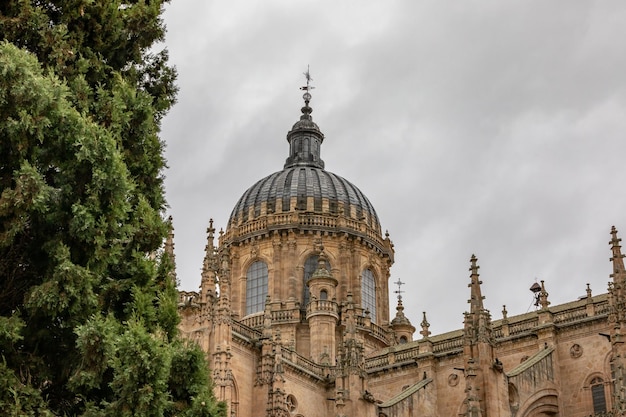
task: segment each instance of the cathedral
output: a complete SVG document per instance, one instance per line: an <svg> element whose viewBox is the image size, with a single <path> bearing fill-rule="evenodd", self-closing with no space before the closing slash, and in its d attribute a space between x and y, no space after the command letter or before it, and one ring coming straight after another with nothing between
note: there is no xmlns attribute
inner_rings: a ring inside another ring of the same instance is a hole
<svg viewBox="0 0 626 417"><path fill-rule="evenodd" d="M200 345L209 358L216 397L226 403L231 417L554 417L626 416L626 274L617 231L612 227L609 244L613 268L607 293L594 296L588 286L586 296L562 305L551 306L544 282L533 285L538 309L525 314L509 316L505 308L494 320L481 293L478 260L473 255L469 261L467 312L458 315L463 328L443 334L432 335L425 315L413 324L404 314L401 296L392 315L389 303L390 269L394 262L394 246L388 234L383 234L377 213L367 197L351 182L326 170L320 151L325 137L311 115L308 73L301 116L287 134L288 156L282 170L265 177L246 190L235 205L225 230L216 236L212 220L209 225L199 292L180 291L181 334ZM169 247L173 250L173 233L169 233Z"/></svg>

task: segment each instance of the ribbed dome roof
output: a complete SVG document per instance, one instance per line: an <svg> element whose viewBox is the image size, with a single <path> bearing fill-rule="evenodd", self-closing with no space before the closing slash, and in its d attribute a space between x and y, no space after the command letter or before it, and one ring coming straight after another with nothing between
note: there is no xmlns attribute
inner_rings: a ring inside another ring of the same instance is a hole
<svg viewBox="0 0 626 417"><path fill-rule="evenodd" d="M345 179L324 169L324 163L320 156L320 148L325 136L311 118L312 109L309 105L310 96L308 83L303 89L308 91L304 94L305 106L301 109L302 115L287 134L290 150L283 170L270 175L257 182L245 192L233 209L227 227L236 226L265 214L290 212L294 210L318 214L331 214L365 222L369 227L380 233L380 225L378 217L372 205L365 195L354 185Z"/></svg>
<svg viewBox="0 0 626 417"><path fill-rule="evenodd" d="M260 180L246 191L235 206L231 214L229 225L234 220L235 224L260 216L262 205L265 204L268 212L289 212L292 198L295 198L297 210L306 210L309 197L313 199L313 212L335 214L366 221L372 227L378 228L379 220L374 208L365 195L354 185L345 179L335 174L313 166L293 166L272 174ZM329 205L323 204L326 199ZM250 207L254 208L251 213Z"/></svg>

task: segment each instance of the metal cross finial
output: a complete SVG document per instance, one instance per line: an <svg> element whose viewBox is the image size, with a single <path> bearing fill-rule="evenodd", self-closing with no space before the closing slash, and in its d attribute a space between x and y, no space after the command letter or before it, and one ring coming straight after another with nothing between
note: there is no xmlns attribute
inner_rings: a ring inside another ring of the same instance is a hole
<svg viewBox="0 0 626 417"><path fill-rule="evenodd" d="M398 294L398 299L400 300L402 299L402 295L400 295L406 291L401 290L401 286L406 284L399 279L397 280L399 281L394 282L398 287L398 289L393 292L397 294Z"/></svg>
<svg viewBox="0 0 626 417"><path fill-rule="evenodd" d="M304 91L305 91L303 98L307 106L310 101L311 97L310 90L316 88L310 85L313 80L310 74L309 66L307 66L307 71L303 73L306 79L306 86L303 86L299 88Z"/></svg>
<svg viewBox="0 0 626 417"><path fill-rule="evenodd" d="M313 80L310 74L310 70L308 65L307 67L307 71L303 73L307 82L307 85L299 88L302 90L308 91L315 88L316 87L311 86L310 84Z"/></svg>

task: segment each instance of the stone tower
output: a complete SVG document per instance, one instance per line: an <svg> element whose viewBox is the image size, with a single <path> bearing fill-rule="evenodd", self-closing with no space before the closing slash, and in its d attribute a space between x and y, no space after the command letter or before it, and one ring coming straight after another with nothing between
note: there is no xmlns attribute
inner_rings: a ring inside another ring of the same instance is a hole
<svg viewBox="0 0 626 417"><path fill-rule="evenodd" d="M609 284L609 302L610 306L609 321L612 325L609 337L611 344L611 371L614 376L613 381L613 408L614 416L626 416L626 336L625 332L626 324L626 271L623 260L624 256L621 252L620 238L618 238L616 228L613 226L611 230L611 239L609 243L611 247L612 256L610 259L613 265L613 272L611 275L612 280Z"/></svg>

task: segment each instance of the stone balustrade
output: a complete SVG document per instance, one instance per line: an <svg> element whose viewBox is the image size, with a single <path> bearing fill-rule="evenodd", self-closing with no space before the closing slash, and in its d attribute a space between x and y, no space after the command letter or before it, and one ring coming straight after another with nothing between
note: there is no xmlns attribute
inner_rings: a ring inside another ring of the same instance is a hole
<svg viewBox="0 0 626 417"><path fill-rule="evenodd" d="M463 348L464 340L463 335L456 337L433 342L433 353L442 353L449 352L462 349Z"/></svg>
<svg viewBox="0 0 626 417"><path fill-rule="evenodd" d="M262 335L259 331L242 323L232 319L231 324L232 328L232 332L237 334L244 338L248 341L260 339Z"/></svg>
<svg viewBox="0 0 626 417"><path fill-rule="evenodd" d="M280 323L301 322L301 314L299 309L290 309L288 310L279 310L271 311L271 317L272 323Z"/></svg>
<svg viewBox="0 0 626 417"><path fill-rule="evenodd" d="M329 300L312 300L307 306L306 311L306 315L307 319L312 316L321 314L330 315L338 319L339 317L339 310L338 305L335 301Z"/></svg>
<svg viewBox="0 0 626 417"><path fill-rule="evenodd" d="M574 322L588 317L587 310L585 305L574 309L569 309L561 312L555 313L553 319L555 324L562 324Z"/></svg>
<svg viewBox="0 0 626 417"><path fill-rule="evenodd" d="M220 244L227 241L231 241L266 233L272 230L289 228L300 229L335 229L338 231L351 231L367 240L380 251L384 251L386 246L381 233L379 225L375 224L376 227L372 227L364 221L328 214L318 214L297 212L293 212L276 214L269 214L237 224L231 224L225 233L220 238Z"/></svg>
<svg viewBox="0 0 626 417"><path fill-rule="evenodd" d="M263 328L264 317L264 313L259 313L254 315L248 316L240 320L240 323L251 328L255 329L259 329Z"/></svg>
<svg viewBox="0 0 626 417"><path fill-rule="evenodd" d="M305 358L294 351L289 349L281 349L281 357L284 362L301 370L303 370L312 375L323 379L329 376L334 372L333 367L320 365L310 360Z"/></svg>
<svg viewBox="0 0 626 417"><path fill-rule="evenodd" d="M370 323L370 334L375 337L387 344L390 344L391 340L393 340L392 335L387 330L382 327L377 325L374 323Z"/></svg>
<svg viewBox="0 0 626 417"><path fill-rule="evenodd" d="M526 332L530 331L537 327L538 323L538 316L534 316L529 319L524 320L519 322L509 324L509 335L512 336L520 334Z"/></svg>

